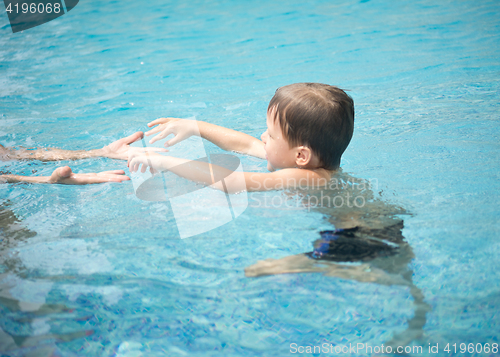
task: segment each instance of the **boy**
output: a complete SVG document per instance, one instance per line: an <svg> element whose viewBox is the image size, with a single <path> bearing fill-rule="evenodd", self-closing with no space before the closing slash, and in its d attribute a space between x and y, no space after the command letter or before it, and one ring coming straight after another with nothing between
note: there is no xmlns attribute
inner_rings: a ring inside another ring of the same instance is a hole
<svg viewBox="0 0 500 357"><path fill-rule="evenodd" d="M307 186L325 186L339 167L341 158L352 137L354 122L354 106L352 98L339 88L324 84L314 83L296 83L279 88L269 103L267 114L267 129L259 140L249 135L208 123L172 118L162 118L149 123L149 127L158 126L146 133L147 136L158 133L149 143L153 143L174 133L175 137L166 142L165 146L171 146L193 135L198 135L223 149L238 152L268 160L268 173L245 172L239 175L219 166L151 153L134 152L129 154L128 166L131 172L137 171L141 165L144 173L148 165L153 172L168 170L190 180L210 185L215 188L233 193L245 190L252 191L262 191L297 187L305 182ZM219 181L215 182L214 177L225 177L225 186Z"/></svg>

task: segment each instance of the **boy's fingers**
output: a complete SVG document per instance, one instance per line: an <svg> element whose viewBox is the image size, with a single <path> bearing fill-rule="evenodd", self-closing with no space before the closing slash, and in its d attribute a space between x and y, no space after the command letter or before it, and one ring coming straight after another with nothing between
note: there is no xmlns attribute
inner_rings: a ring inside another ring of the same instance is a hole
<svg viewBox="0 0 500 357"><path fill-rule="evenodd" d="M149 127L160 124L169 122L170 121L175 118L170 118L171 117L167 118L160 118L156 119L153 121L147 124L148 126Z"/></svg>
<svg viewBox="0 0 500 357"><path fill-rule="evenodd" d="M146 136L149 136L156 133L161 131L162 129L161 125L156 127L150 130L145 133Z"/></svg>
<svg viewBox="0 0 500 357"><path fill-rule="evenodd" d="M151 127L155 125L159 124L159 119L156 119L152 121L147 124L148 127Z"/></svg>
<svg viewBox="0 0 500 357"><path fill-rule="evenodd" d="M159 118L157 119L156 119L146 125L149 127L163 123L164 118Z"/></svg>
<svg viewBox="0 0 500 357"><path fill-rule="evenodd" d="M176 144L181 141L181 139L179 135L176 135L175 137L165 143L165 146L172 146Z"/></svg>
<svg viewBox="0 0 500 357"><path fill-rule="evenodd" d="M161 135L161 133L151 139L149 142L150 144L154 144L157 141L163 139L160 135Z"/></svg>
<svg viewBox="0 0 500 357"><path fill-rule="evenodd" d="M167 126L168 127L162 128L162 129L160 133L150 140L150 143L154 143L154 142L162 139L173 133L171 128ZM158 131L160 131L159 129Z"/></svg>

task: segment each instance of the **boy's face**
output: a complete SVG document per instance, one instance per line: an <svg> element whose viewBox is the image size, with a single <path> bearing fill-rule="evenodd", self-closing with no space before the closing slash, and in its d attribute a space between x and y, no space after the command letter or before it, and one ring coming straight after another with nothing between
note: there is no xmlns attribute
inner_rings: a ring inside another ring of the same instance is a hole
<svg viewBox="0 0 500 357"><path fill-rule="evenodd" d="M269 171L274 171L278 169L288 168L292 168L296 167L295 150L289 147L288 141L285 138L279 125L277 120L273 120L274 116L273 112L268 111L267 118L267 130L262 134L261 139L265 143L266 158L268 163L267 167Z"/></svg>

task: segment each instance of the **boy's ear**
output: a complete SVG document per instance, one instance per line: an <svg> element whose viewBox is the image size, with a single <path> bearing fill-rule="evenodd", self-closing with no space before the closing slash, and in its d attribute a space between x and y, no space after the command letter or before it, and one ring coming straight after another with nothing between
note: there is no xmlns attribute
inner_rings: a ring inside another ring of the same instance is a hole
<svg viewBox="0 0 500 357"><path fill-rule="evenodd" d="M311 163L313 154L312 151L309 147L305 146L299 146L298 148L297 146L296 159L296 165L300 167L305 166Z"/></svg>

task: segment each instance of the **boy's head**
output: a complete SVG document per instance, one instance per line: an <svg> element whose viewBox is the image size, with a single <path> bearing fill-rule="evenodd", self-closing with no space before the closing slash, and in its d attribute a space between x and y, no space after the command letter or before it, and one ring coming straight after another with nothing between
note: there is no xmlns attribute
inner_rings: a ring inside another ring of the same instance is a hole
<svg viewBox="0 0 500 357"><path fill-rule="evenodd" d="M304 148L310 150L312 158L307 161L310 168L323 168L329 170L337 169L340 164L341 157L352 137L354 125L354 104L352 98L339 88L325 84L315 83L298 83L281 87L277 90L268 107L268 131L272 130L270 125L275 127L275 132L279 128L290 149L295 148ZM297 150L294 155L300 155Z"/></svg>

